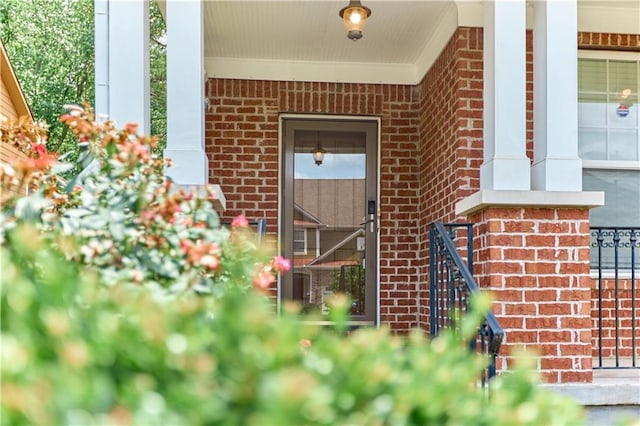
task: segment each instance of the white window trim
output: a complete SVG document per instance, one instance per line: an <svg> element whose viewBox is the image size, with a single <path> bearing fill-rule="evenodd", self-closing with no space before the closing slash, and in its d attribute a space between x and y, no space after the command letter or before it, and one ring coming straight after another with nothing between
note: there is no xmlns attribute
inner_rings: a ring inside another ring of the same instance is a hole
<svg viewBox="0 0 640 426"><path fill-rule="evenodd" d="M307 254L307 228L303 228L299 229L294 229L293 237L294 253L294 254L305 255ZM303 251L296 251L295 248L295 241L303 241L303 245L304 247ZM301 231L303 236L303 240L297 239L299 240L296 240L296 232L300 232Z"/></svg>
<svg viewBox="0 0 640 426"><path fill-rule="evenodd" d="M636 60L636 61L640 60L640 52L630 51L597 50L578 50L578 58L585 59L597 59L620 60L629 60L631 61Z"/></svg>
<svg viewBox="0 0 640 426"><path fill-rule="evenodd" d="M640 170L640 161L627 161L605 160L583 160L583 168L588 169L596 169L619 170Z"/></svg>

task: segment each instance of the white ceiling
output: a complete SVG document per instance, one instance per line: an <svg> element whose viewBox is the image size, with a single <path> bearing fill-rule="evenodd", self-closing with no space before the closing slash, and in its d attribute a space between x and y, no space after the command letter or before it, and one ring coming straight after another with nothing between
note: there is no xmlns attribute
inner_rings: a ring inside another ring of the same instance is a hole
<svg viewBox="0 0 640 426"><path fill-rule="evenodd" d="M205 21L206 57L252 58L261 59L283 59L303 61L336 61L390 63L414 63L440 18L451 3L447 1L364 1L373 12L366 25L363 38L355 42L348 39L338 12L348 1L261 1L245 1L209 2L205 8ZM247 25L238 25L245 21Z"/></svg>
<svg viewBox="0 0 640 426"><path fill-rule="evenodd" d="M372 11L361 40L354 42L348 39L338 13L349 1L323 0L272 1L268 0L205 0L204 11L205 37L205 64L208 75L220 77L301 80L412 83L419 81L438 55L457 26L482 26L483 16L482 0L362 0ZM640 0L578 0L578 24L581 31L640 33ZM529 24L531 21L532 0L527 2Z"/></svg>

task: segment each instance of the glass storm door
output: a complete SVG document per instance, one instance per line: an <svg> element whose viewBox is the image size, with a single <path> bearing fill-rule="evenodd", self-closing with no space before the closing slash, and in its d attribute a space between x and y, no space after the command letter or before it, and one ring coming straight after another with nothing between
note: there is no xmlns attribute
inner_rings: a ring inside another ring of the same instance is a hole
<svg viewBox="0 0 640 426"><path fill-rule="evenodd" d="M281 239L283 255L292 260L292 270L283 277L282 297L300 302L304 310L326 315L328 311L327 301L336 293L346 293L351 299L351 319L354 324L374 324L376 319L377 263L377 121L350 121L292 118L283 120L284 137L282 185L283 190Z"/></svg>

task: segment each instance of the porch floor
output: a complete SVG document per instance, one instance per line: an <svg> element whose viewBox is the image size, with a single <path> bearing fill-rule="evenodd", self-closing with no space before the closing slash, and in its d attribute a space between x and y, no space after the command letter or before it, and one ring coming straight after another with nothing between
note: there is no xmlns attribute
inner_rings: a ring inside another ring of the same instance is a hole
<svg viewBox="0 0 640 426"><path fill-rule="evenodd" d="M601 369L594 369L593 374L593 384L604 385L627 385L640 384L640 368L634 368L614 369L605 368ZM638 402L640 405L640 397Z"/></svg>
<svg viewBox="0 0 640 426"><path fill-rule="evenodd" d="M595 426L604 426L625 424L620 421L631 419L637 422L640 417L640 368L627 368L621 369L606 368L593 370L593 383L587 383L548 384L544 386L558 393L572 397L584 406L586 410L586 425Z"/></svg>

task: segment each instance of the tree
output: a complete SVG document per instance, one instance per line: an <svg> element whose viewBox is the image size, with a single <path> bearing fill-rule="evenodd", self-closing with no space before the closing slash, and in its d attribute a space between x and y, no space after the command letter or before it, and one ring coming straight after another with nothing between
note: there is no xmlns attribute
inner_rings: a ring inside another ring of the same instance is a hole
<svg viewBox="0 0 640 426"><path fill-rule="evenodd" d="M70 152L72 160L77 154L77 145L72 139L67 127L58 122L58 117L63 114L65 104L94 103L94 0L0 0L0 33L35 119L44 121L50 125L47 149L60 154ZM159 152L164 148L166 132L166 97L165 24L156 2L152 0L150 9L151 107L151 131L160 137Z"/></svg>
<svg viewBox="0 0 640 426"><path fill-rule="evenodd" d="M50 126L48 149L53 152L63 152L74 150L68 130L56 120L64 111L63 105L69 103L80 103L85 100L94 100L94 79L93 0L13 0L0 2L0 33L35 119L47 122Z"/></svg>

